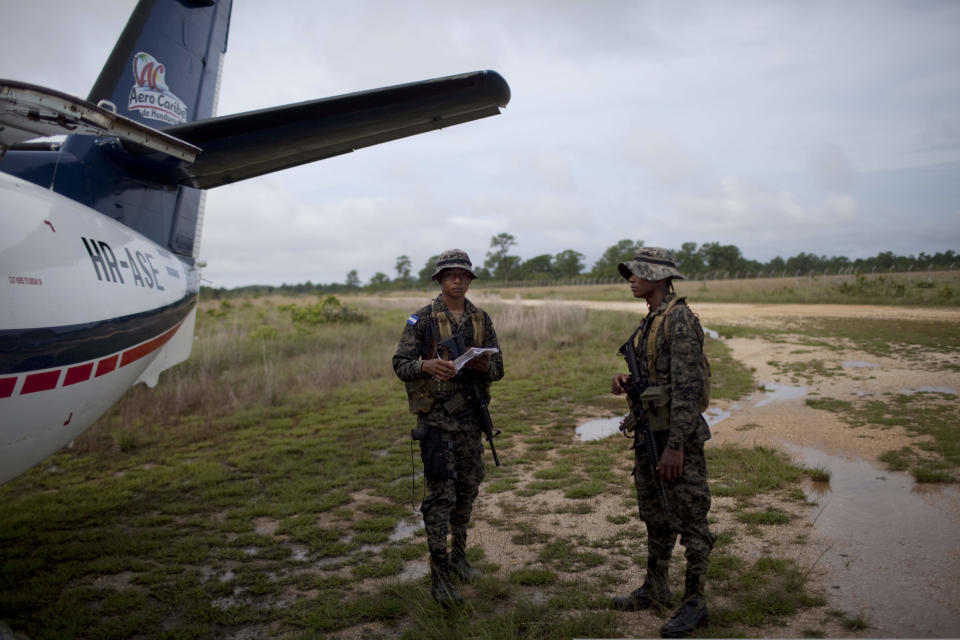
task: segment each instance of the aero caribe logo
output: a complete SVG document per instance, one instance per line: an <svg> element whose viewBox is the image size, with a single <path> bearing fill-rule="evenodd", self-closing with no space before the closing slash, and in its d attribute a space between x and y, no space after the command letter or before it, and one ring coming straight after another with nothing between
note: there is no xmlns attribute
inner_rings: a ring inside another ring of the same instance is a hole
<svg viewBox="0 0 960 640"><path fill-rule="evenodd" d="M187 109L185 103L170 91L165 79L165 66L148 53L138 52L133 59L133 71L135 82L131 89L128 101L128 110L138 112L142 117L161 121L170 124L184 123L187 119Z"/></svg>

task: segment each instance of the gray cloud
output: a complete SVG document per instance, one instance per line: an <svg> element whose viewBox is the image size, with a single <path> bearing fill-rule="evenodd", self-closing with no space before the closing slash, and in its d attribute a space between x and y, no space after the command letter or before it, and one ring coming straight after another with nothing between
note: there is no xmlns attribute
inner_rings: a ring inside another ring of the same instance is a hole
<svg viewBox="0 0 960 640"><path fill-rule="evenodd" d="M823 188L831 192L848 192L856 182L856 174L846 154L836 145L828 143L823 143L812 152L809 161L812 172Z"/></svg>

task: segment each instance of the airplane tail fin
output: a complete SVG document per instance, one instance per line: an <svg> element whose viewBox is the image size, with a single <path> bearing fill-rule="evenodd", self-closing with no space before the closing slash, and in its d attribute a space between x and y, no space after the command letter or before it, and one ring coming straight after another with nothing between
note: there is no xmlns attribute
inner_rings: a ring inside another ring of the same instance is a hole
<svg viewBox="0 0 960 640"><path fill-rule="evenodd" d="M232 0L140 0L88 96L87 100L95 104L104 99L115 105L117 113L156 128L207 118L215 114L220 69L226 48Z"/></svg>
<svg viewBox="0 0 960 640"><path fill-rule="evenodd" d="M232 0L139 0L87 99L155 130L211 118L216 108L221 67L227 44ZM100 148L90 136L69 136L63 147L66 156L76 158L81 168L77 174L59 171L53 188L119 221L182 256L195 258L198 252L204 199L202 191L184 185L165 190L143 185L142 180L149 167L137 165L133 157L111 158L109 148ZM100 168L95 173L86 169L95 165Z"/></svg>

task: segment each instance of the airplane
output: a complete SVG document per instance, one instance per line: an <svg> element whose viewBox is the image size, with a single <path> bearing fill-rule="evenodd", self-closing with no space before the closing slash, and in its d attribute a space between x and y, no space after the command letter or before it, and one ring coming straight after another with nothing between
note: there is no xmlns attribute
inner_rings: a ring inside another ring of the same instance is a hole
<svg viewBox="0 0 960 640"><path fill-rule="evenodd" d="M220 71L226 49L232 0L140 0L86 99L18 81L0 79L0 484L11 480L75 439L139 381L154 387L161 372L185 360L190 354L199 292L197 256L205 190L393 140L499 114L510 100L510 87L495 71L477 71L230 115L215 116ZM59 135L63 141L39 139Z"/></svg>

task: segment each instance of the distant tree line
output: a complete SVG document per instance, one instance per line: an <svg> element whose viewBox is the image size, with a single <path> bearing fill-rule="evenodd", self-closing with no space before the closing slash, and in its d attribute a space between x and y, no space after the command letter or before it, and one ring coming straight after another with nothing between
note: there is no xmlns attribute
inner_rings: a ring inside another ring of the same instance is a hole
<svg viewBox="0 0 960 640"><path fill-rule="evenodd" d="M785 259L779 256L765 263L745 258L738 247L710 241L699 246L694 242L684 242L675 252L678 269L690 278L719 277L771 277L794 274L856 272L861 273L955 268L960 256L952 250L930 254L902 256L886 251L869 258L826 257L804 252ZM510 233L499 233L491 238L484 264L475 266L477 275L484 280L502 282L574 279L580 277L601 279L618 277L617 265L632 258L637 249L644 246L644 240L623 239L607 248L591 268L587 271L583 254L573 249L566 249L555 254L542 254L526 259L512 253L518 241ZM417 274L413 275L413 264L410 256L402 255L396 259L394 278L382 272L375 273L366 284L361 281L357 269L352 269L347 273L344 283L314 284L252 285L231 289L203 287L205 296L286 294L341 293L395 289L429 285L439 255L430 256Z"/></svg>

